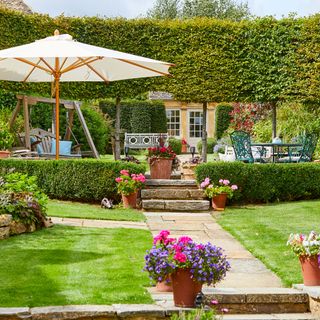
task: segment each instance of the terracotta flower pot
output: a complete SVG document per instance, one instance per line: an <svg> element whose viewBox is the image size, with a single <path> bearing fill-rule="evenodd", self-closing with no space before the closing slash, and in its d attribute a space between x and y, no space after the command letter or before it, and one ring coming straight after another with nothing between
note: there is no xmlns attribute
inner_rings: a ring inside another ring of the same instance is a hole
<svg viewBox="0 0 320 320"><path fill-rule="evenodd" d="M10 155L10 151L4 150L0 150L0 157L1 159L8 158Z"/></svg>
<svg viewBox="0 0 320 320"><path fill-rule="evenodd" d="M159 292L171 292L173 291L171 275L169 275L166 280L162 281L163 282L158 282L156 285L156 290Z"/></svg>
<svg viewBox="0 0 320 320"><path fill-rule="evenodd" d="M306 286L320 286L320 267L318 258L317 254L313 256L300 256L299 258L301 265L304 282L305 287Z"/></svg>
<svg viewBox="0 0 320 320"><path fill-rule="evenodd" d="M181 149L181 153L187 153L187 145L183 144L182 143Z"/></svg>
<svg viewBox="0 0 320 320"><path fill-rule="evenodd" d="M151 179L169 179L171 178L172 164L172 159L169 159L161 158L156 160L150 164L150 171Z"/></svg>
<svg viewBox="0 0 320 320"><path fill-rule="evenodd" d="M122 193L122 200L124 208L136 208L137 197L137 193L139 192L135 192L128 195L123 195Z"/></svg>
<svg viewBox="0 0 320 320"><path fill-rule="evenodd" d="M178 307L194 307L195 303L195 299L197 295L202 289L202 284L195 281L191 278L191 274L190 269L179 269L173 273L172 276L173 295L174 299L174 305Z"/></svg>
<svg viewBox="0 0 320 320"><path fill-rule="evenodd" d="M224 211L226 205L227 197L227 193L222 193L212 198L212 206L214 210L219 211Z"/></svg>

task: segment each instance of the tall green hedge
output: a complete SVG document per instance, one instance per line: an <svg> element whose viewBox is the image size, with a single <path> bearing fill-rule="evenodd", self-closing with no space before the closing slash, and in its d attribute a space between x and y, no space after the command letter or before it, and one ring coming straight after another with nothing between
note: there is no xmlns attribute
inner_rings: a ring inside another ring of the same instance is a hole
<svg viewBox="0 0 320 320"><path fill-rule="evenodd" d="M290 99L320 101L320 81L318 76L320 69L320 57L317 53L320 39L320 14L305 18L287 18L278 20L272 17L257 18L249 21L234 22L209 18L198 18L187 20L162 21L147 19L128 20L124 19L107 19L96 17L85 17L81 18L60 16L56 18L38 14L28 15L0 9L0 50L50 36L56 28L62 33L69 33L79 41L95 45L174 63L175 67L171 68L172 78L159 77L113 82L107 86L103 83L62 83L61 88L61 96L65 98L83 99L113 97L133 97L151 90L164 90L173 93L176 99L188 101L212 101L273 102ZM50 95L50 84L31 84L2 82L0 88L13 92L22 91L30 91Z"/></svg>
<svg viewBox="0 0 320 320"><path fill-rule="evenodd" d="M252 203L280 201L287 201L305 199L314 199L320 197L320 165L316 163L288 164L246 164L239 162L227 163L221 162L201 164L196 167L196 176L199 183L207 177L209 177L213 183L218 183L219 179L229 179L231 183L239 186L239 191L236 192L233 201Z"/></svg>
<svg viewBox="0 0 320 320"><path fill-rule="evenodd" d="M96 202L101 201L103 197L119 200L119 195L117 195L115 178L119 176L120 170L127 169L134 173L144 173L146 169L144 165L138 165L133 163L115 162L110 162L99 160L62 160L58 161L52 160L16 160L11 159L7 160L0 160L0 172L8 172L13 170L19 172L26 173L37 177L39 186L50 198L90 202Z"/></svg>
<svg viewBox="0 0 320 320"><path fill-rule="evenodd" d="M120 126L123 132L146 133L162 133L167 132L167 122L165 110L163 102L151 101L129 100L121 101L120 122ZM99 105L102 112L106 114L114 121L115 119L116 108L114 102L109 100L100 101Z"/></svg>
<svg viewBox="0 0 320 320"><path fill-rule="evenodd" d="M224 133L228 128L230 124L231 119L230 112L232 111L233 107L229 104L221 104L216 107L215 118L216 125L215 123L216 133L216 138L219 139L223 136Z"/></svg>

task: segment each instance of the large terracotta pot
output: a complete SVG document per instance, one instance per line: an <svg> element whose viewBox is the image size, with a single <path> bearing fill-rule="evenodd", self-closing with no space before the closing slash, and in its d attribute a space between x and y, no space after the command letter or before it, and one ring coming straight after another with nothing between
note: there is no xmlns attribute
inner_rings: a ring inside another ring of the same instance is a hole
<svg viewBox="0 0 320 320"><path fill-rule="evenodd" d="M152 162L152 164L150 164L150 171L151 179L169 179L171 178L172 164L172 159L169 159L161 158Z"/></svg>
<svg viewBox="0 0 320 320"><path fill-rule="evenodd" d="M159 292L171 292L173 291L171 275L169 275L166 280L162 281L163 282L158 282L156 285L156 290Z"/></svg>
<svg viewBox="0 0 320 320"><path fill-rule="evenodd" d="M305 287L306 286L320 286L320 267L319 260L317 255L313 255L315 256L300 256L299 258L301 265L304 282Z"/></svg>
<svg viewBox="0 0 320 320"><path fill-rule="evenodd" d="M10 151L2 150L0 150L0 157L1 159L6 158L8 158L10 155Z"/></svg>
<svg viewBox="0 0 320 320"><path fill-rule="evenodd" d="M212 198L212 206L214 210L219 211L224 211L226 205L227 197L227 193L222 193Z"/></svg>
<svg viewBox="0 0 320 320"><path fill-rule="evenodd" d="M122 200L124 208L136 208L137 196L137 192L135 192L129 195L123 195L122 193Z"/></svg>
<svg viewBox="0 0 320 320"><path fill-rule="evenodd" d="M202 289L202 284L195 281L191 278L191 274L190 269L179 269L173 273L172 276L173 295L174 299L174 305L178 307L194 307L195 303L195 299L197 295Z"/></svg>

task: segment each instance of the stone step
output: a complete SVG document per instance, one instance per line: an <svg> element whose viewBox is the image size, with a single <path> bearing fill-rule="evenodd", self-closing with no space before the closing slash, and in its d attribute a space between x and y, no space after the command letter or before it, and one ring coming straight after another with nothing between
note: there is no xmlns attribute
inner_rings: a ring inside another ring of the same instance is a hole
<svg viewBox="0 0 320 320"><path fill-rule="evenodd" d="M176 180L181 180L181 172L179 171L175 172L174 171L171 175L171 179ZM150 172L146 172L145 175L146 179L151 179Z"/></svg>
<svg viewBox="0 0 320 320"><path fill-rule="evenodd" d="M292 315L299 314L298 318L291 318L294 319L299 319L302 313L305 318L300 318L302 319L310 319L309 296L306 294L294 289L286 288L245 288L241 289L229 288L211 288L205 287L202 291L205 296L205 304L212 306L213 299L219 303L214 307L218 310L228 309L228 314L223 318L230 319L260 319L260 315L263 319L291 319L283 315L281 318L271 317L278 314L290 314ZM150 288L149 291L152 297L158 305L168 308L173 305L173 299L172 294L156 292L154 288ZM269 318L264 318L264 314L268 314ZM250 317L246 318L250 313Z"/></svg>
<svg viewBox="0 0 320 320"><path fill-rule="evenodd" d="M308 295L297 290L288 288L263 288L259 289L253 288L248 288L240 290L238 289L217 289L209 288L205 290L206 303L210 303L213 299L219 301L219 308L227 308L230 314L245 314L284 313L305 313L310 311L309 304L309 299Z"/></svg>
<svg viewBox="0 0 320 320"><path fill-rule="evenodd" d="M145 188L150 189L157 188L157 189L161 188L172 189L198 189L198 186L195 180L175 180L169 179L171 180L165 179L147 179L146 181Z"/></svg>
<svg viewBox="0 0 320 320"><path fill-rule="evenodd" d="M159 189L145 189L141 190L141 197L143 200L146 199L160 199L167 200L174 199L195 200L200 200L205 199L205 196L203 190L199 189L166 189L163 188Z"/></svg>
<svg viewBox="0 0 320 320"><path fill-rule="evenodd" d="M256 315L252 314L232 315L225 315L223 316L223 320L316 320L317 318L310 313L285 313L283 314L260 314Z"/></svg>
<svg viewBox="0 0 320 320"><path fill-rule="evenodd" d="M161 211L174 212L178 211L191 212L208 211L210 206L210 202L206 200L166 200L160 199L156 200L152 199L153 200L142 200L142 208L147 211Z"/></svg>

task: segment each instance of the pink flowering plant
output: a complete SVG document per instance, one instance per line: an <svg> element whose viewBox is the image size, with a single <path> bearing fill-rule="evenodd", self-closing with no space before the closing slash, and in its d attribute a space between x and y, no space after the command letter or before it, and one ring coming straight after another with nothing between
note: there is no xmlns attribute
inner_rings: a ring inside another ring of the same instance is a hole
<svg viewBox="0 0 320 320"><path fill-rule="evenodd" d="M227 271L230 269L230 265L225 256L222 248L215 246L210 243L204 244L197 244L189 236L183 236L177 239L170 237L170 232L166 230L163 230L154 238L153 247L147 251L145 258L145 265L144 270L148 272L150 279L159 282L165 280L168 275L181 268L186 269L190 269L193 279L200 283L212 285L222 280L225 276Z"/></svg>
<svg viewBox="0 0 320 320"><path fill-rule="evenodd" d="M287 244L291 246L293 252L298 256L311 256L318 255L319 267L320 265L320 235L313 231L311 231L309 235L301 234L290 234Z"/></svg>
<svg viewBox="0 0 320 320"><path fill-rule="evenodd" d="M227 194L228 198L232 198L234 194L235 191L238 190L238 186L234 184L231 184L229 180L225 179L220 179L218 183L219 184L214 185L216 184L211 183L210 178L206 177L202 182L201 181L200 188L204 189L205 194L208 198L212 198L216 196L224 193Z"/></svg>
<svg viewBox="0 0 320 320"><path fill-rule="evenodd" d="M132 174L127 170L121 170L120 173L120 177L118 177L114 180L117 182L117 187L118 193L122 194L126 196L131 194L139 190L144 184L146 180L145 176L141 173L137 174Z"/></svg>

